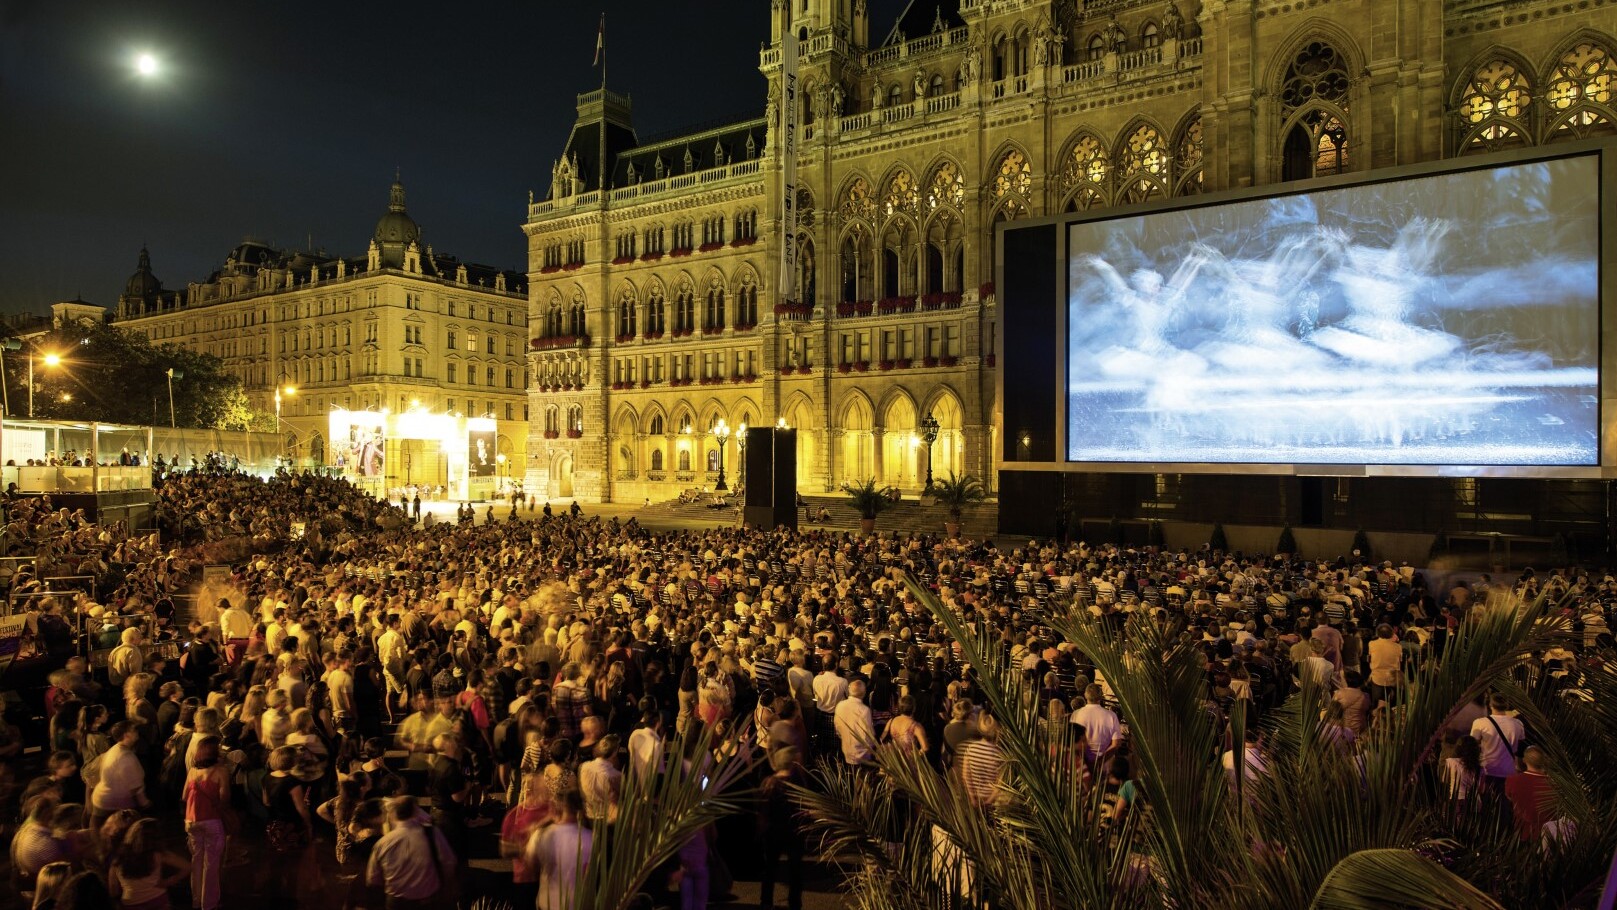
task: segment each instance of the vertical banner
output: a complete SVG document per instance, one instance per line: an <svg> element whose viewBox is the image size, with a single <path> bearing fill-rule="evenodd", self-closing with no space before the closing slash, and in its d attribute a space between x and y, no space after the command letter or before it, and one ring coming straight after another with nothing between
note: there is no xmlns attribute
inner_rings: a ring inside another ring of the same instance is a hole
<svg viewBox="0 0 1617 910"><path fill-rule="evenodd" d="M798 108L797 91L798 41L793 29L788 25L782 29L781 50L781 103L779 107L782 162L781 203L782 222L781 233L781 270L777 303L794 303L797 292L797 255L796 244L797 210L796 165Z"/></svg>
<svg viewBox="0 0 1617 910"><path fill-rule="evenodd" d="M468 472L472 477L492 477L496 475L496 431L492 429L469 429L467 434Z"/></svg>

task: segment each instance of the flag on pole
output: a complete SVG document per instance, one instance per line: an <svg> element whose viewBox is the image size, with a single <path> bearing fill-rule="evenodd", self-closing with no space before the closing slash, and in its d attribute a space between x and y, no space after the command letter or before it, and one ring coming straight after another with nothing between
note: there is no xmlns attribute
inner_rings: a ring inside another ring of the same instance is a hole
<svg viewBox="0 0 1617 910"><path fill-rule="evenodd" d="M591 66L596 66L600 65L604 50L605 13L603 11L600 21L594 61Z"/></svg>

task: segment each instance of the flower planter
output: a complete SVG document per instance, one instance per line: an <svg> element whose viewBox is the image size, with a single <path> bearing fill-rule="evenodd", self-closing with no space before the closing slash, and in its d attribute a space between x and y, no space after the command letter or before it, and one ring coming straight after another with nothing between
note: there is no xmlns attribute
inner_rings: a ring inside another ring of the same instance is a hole
<svg viewBox="0 0 1617 910"><path fill-rule="evenodd" d="M671 257L682 257L691 255L692 251L688 246L683 248L679 248L669 251L668 255Z"/></svg>
<svg viewBox="0 0 1617 910"><path fill-rule="evenodd" d="M697 247L697 252L702 253L709 252L723 248L724 244L722 243L712 242L710 243L705 243Z"/></svg>
<svg viewBox="0 0 1617 910"><path fill-rule="evenodd" d="M754 245L757 241L757 237L747 237L733 240L729 245L733 248L739 248Z"/></svg>
<svg viewBox="0 0 1617 910"><path fill-rule="evenodd" d="M839 373L843 373L845 374L850 372L852 368L852 363L844 362L837 365L837 369Z"/></svg>
<svg viewBox="0 0 1617 910"><path fill-rule="evenodd" d="M648 252L641 255L639 260L643 262L659 260L665 255L660 251Z"/></svg>
<svg viewBox="0 0 1617 910"><path fill-rule="evenodd" d="M939 358L930 356L923 358L923 366L927 368L933 368L939 366Z"/></svg>
<svg viewBox="0 0 1617 910"><path fill-rule="evenodd" d="M941 365L944 367L953 367L957 365L958 361L958 357L952 356L946 356L941 359Z"/></svg>
<svg viewBox="0 0 1617 910"><path fill-rule="evenodd" d="M882 371L890 371L894 369L896 365L896 362L892 360L883 360L878 362L878 369Z"/></svg>
<svg viewBox="0 0 1617 910"><path fill-rule="evenodd" d="M867 372L870 367L870 361L859 361L854 364L854 369L859 372Z"/></svg>
<svg viewBox="0 0 1617 910"><path fill-rule="evenodd" d="M994 367L996 365L997 359L995 354L988 354L984 359L985 364L990 367Z"/></svg>

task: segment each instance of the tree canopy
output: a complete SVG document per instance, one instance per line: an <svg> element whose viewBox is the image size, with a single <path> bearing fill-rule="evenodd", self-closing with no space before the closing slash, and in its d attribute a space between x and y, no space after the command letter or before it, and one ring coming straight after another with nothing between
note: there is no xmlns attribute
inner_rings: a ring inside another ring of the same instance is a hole
<svg viewBox="0 0 1617 910"><path fill-rule="evenodd" d="M172 384L174 425L182 427L234 430L272 427L273 419L252 408L239 378L229 373L218 356L173 345L154 345L143 335L111 325L87 322L61 326L39 337L23 341L21 350L6 351L4 376L9 417L28 415L29 359L33 355L33 416L40 418L161 426L170 422L168 370L176 371ZM60 356L60 364L47 368L43 359L50 353Z"/></svg>

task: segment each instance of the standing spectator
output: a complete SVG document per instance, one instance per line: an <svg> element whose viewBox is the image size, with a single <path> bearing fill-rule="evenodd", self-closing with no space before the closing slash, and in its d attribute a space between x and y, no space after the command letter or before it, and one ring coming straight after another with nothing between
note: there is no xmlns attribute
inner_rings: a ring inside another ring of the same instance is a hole
<svg viewBox="0 0 1617 910"><path fill-rule="evenodd" d="M312 839L312 820L306 785L292 774L297 765L298 753L296 747L281 747L269 756L269 773L264 780L262 797L268 819L265 831L271 851L266 871L270 878L268 893L273 899L296 905L295 888L299 883L299 872L306 849Z"/></svg>
<svg viewBox="0 0 1617 910"><path fill-rule="evenodd" d="M1100 685L1091 683L1084 691L1085 705L1071 714L1070 723L1081 725L1085 733L1086 759L1091 766L1111 748L1120 729L1120 722L1117 714L1103 704L1104 693Z"/></svg>
<svg viewBox="0 0 1617 910"><path fill-rule="evenodd" d="M1522 752L1526 770L1511 776L1504 783L1505 793L1511 804L1513 818L1521 839L1528 841L1538 840L1544 832L1544 825L1554 817L1554 792L1547 772L1547 761L1543 750L1536 746L1529 746Z"/></svg>
<svg viewBox="0 0 1617 910"><path fill-rule="evenodd" d="M1495 693L1489 698L1490 710L1488 715L1473 722L1470 734L1481 746L1482 768L1487 784L1497 792L1507 778L1516 772L1516 758L1520 754L1525 734L1525 728L1521 721L1507 713L1509 704L1503 694Z"/></svg>
<svg viewBox="0 0 1617 910"><path fill-rule="evenodd" d="M100 758L99 775L91 794L92 808L92 826L98 828L111 815L119 810L147 808L150 804L145 792L146 774L137 753L140 740L139 723L125 720L115 724L110 731L111 746Z"/></svg>
<svg viewBox="0 0 1617 910"><path fill-rule="evenodd" d="M216 910L220 900L220 878L226 842L226 820L230 815L230 776L227 767L220 762L219 738L212 735L199 735L184 788L185 826L191 857L191 889L195 906L201 910Z"/></svg>
<svg viewBox="0 0 1617 910"><path fill-rule="evenodd" d="M778 877L780 855L785 854L787 861L788 910L801 910L803 881L802 866L805 848L801 817L792 793L792 787L806 784L800 761L801 754L795 746L788 746L776 749L769 757L773 773L761 784L760 793L763 807L760 822L764 851L764 865L761 876L760 893L760 908L774 907L774 885Z"/></svg>
<svg viewBox="0 0 1617 910"><path fill-rule="evenodd" d="M1391 624L1383 623L1377 627L1375 639L1370 642L1368 647L1370 670L1370 695L1377 704L1391 699L1402 681L1401 668L1403 649L1394 638L1394 632Z"/></svg>
<svg viewBox="0 0 1617 910"><path fill-rule="evenodd" d="M844 761L851 766L862 766L870 764L874 758L874 747L877 741L871 709L864 703L866 688L864 681L857 679L848 684L846 697L839 701L834 710L835 731L840 741Z"/></svg>
<svg viewBox="0 0 1617 910"><path fill-rule="evenodd" d="M526 849L527 864L538 871L539 889L536 910L572 910L577 884L588 862L592 847L592 834L580 825L579 820L583 810L583 798L576 789L567 789L558 794L554 800L556 823L539 829L531 836Z"/></svg>
<svg viewBox="0 0 1617 910"><path fill-rule="evenodd" d="M369 884L385 891L388 910L429 910L434 898L446 892L456 870L456 857L442 832L432 825L411 796L399 796L391 802L389 828L372 850L366 877Z"/></svg>
<svg viewBox="0 0 1617 910"><path fill-rule="evenodd" d="M170 907L168 888L186 879L190 872L191 864L184 856L160 848L160 833L157 820L149 818L137 821L126 833L112 869L108 889L119 895L121 910L165 910Z"/></svg>
<svg viewBox="0 0 1617 910"><path fill-rule="evenodd" d="M534 904L537 896L538 870L528 862L526 847L535 833L551 821L552 805L543 787L526 787L520 803L509 810L502 821L500 836L500 856L512 859L513 881L517 895L516 906L523 907Z"/></svg>
<svg viewBox="0 0 1617 910"><path fill-rule="evenodd" d="M619 748L619 737L615 734L606 734L594 747L594 758L580 766L578 773L578 782L584 801L586 814L593 826L612 822L617 816L622 774L616 764Z"/></svg>

